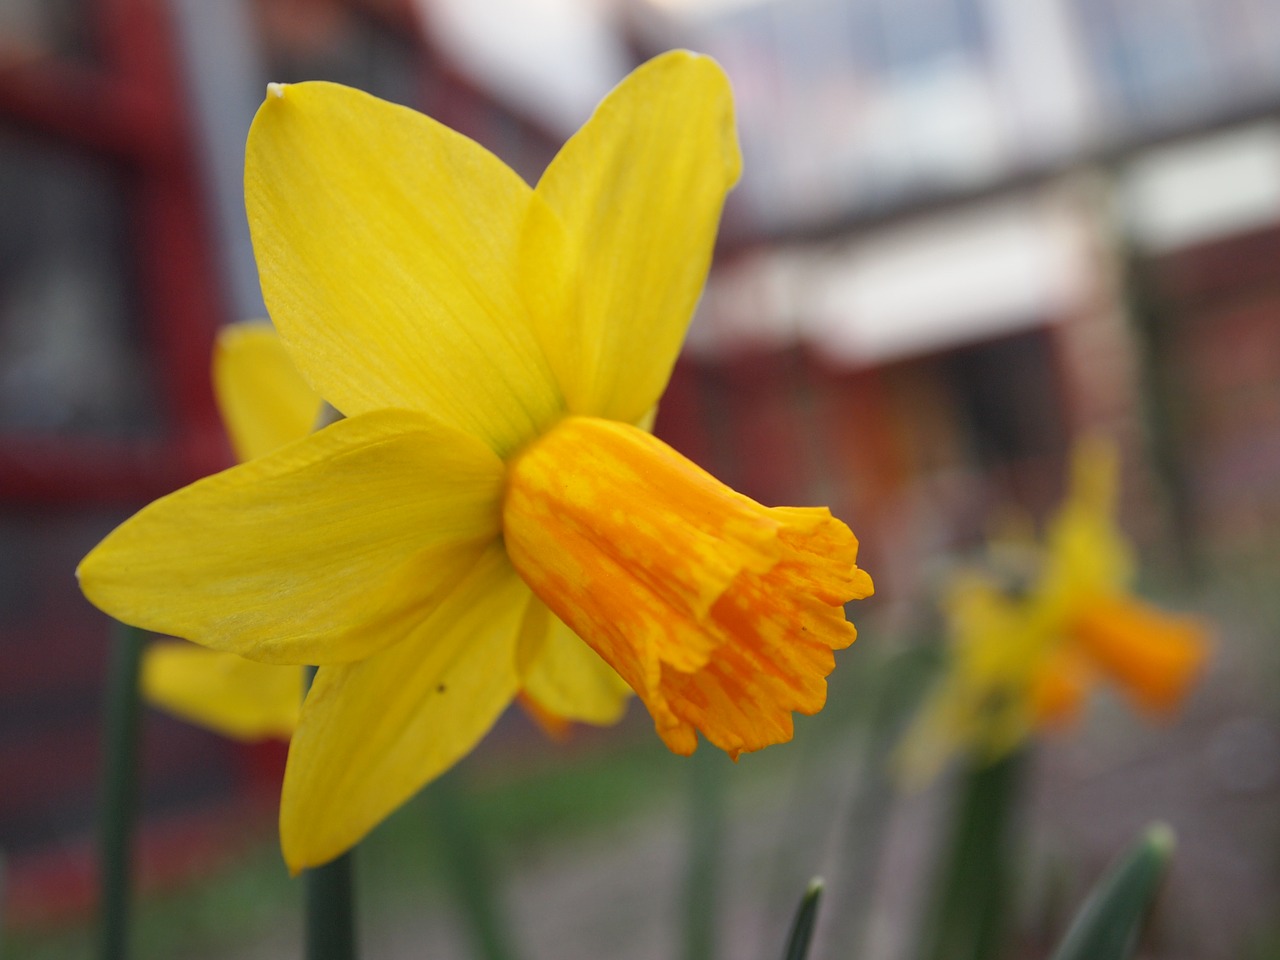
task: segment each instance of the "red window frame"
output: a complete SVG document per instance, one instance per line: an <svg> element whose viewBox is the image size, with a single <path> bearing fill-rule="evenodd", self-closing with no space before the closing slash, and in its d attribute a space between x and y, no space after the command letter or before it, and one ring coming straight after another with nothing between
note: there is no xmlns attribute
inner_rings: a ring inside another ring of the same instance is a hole
<svg viewBox="0 0 1280 960"><path fill-rule="evenodd" d="M159 0L86 0L96 55L91 65L50 58L0 65L0 122L62 148L84 152L121 173L134 247L132 251L142 343L166 415L163 435L134 439L7 433L0 437L0 502L102 504L144 501L227 465L231 461L210 388L209 353L223 309L191 130L187 124L182 82L166 6Z"/></svg>

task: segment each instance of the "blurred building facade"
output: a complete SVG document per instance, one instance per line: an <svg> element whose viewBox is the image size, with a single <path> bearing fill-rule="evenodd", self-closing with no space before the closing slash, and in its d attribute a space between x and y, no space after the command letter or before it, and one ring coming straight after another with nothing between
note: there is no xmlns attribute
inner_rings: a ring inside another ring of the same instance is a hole
<svg viewBox="0 0 1280 960"><path fill-rule="evenodd" d="M975 540L994 503L1012 501L1040 515L1058 493L1068 440L1084 432L1109 432L1126 448L1134 532L1149 544L1174 534L1188 552L1206 538L1274 528L1280 485L1275 456L1280 316L1265 294L1277 273L1270 240L1280 209L1280 7L1254 0L1143 3L1124 0L652 0L625 5L634 45L645 51L683 43L714 54L729 70L738 100L746 175L727 211L724 250L691 336L686 366L704 385L689 395L716 394L725 371L781 353L777 370L802 368L806 392L785 425L774 409L780 465L818 461L793 456L797 437L810 436L829 390L849 395L815 445L830 468L807 490L787 466L757 488L751 477L770 457L741 448L743 489L832 502L878 545L890 545L883 593L911 602L931 554ZM1248 352L1248 364L1223 358Z"/></svg>
<svg viewBox="0 0 1280 960"><path fill-rule="evenodd" d="M77 594L73 573L79 555L117 521L123 509L221 464L225 448L208 388L207 347L223 311L175 53L162 9L147 3L4 4L0 32L0 247L0 564L0 763L7 772L0 795L0 845L17 865L87 828L95 810L107 627ZM204 760L191 749L185 730L156 730L147 747L161 777L152 784L155 794L174 800L185 790L199 794L227 775L233 758L216 746ZM15 866L15 894L32 886Z"/></svg>

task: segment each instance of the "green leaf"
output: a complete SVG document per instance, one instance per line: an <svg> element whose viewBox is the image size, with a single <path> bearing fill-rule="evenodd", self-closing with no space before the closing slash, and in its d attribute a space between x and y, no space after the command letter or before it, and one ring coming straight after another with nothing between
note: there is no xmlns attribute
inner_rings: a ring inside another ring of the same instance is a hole
<svg viewBox="0 0 1280 960"><path fill-rule="evenodd" d="M803 960L807 957L823 889L823 879L815 876L811 881L797 908L783 956L783 960Z"/></svg>
<svg viewBox="0 0 1280 960"><path fill-rule="evenodd" d="M1159 887L1175 846L1175 838L1171 829L1162 822L1151 826L1098 883L1085 902L1054 955L1052 960L1121 960L1131 956L1136 948L1143 921Z"/></svg>

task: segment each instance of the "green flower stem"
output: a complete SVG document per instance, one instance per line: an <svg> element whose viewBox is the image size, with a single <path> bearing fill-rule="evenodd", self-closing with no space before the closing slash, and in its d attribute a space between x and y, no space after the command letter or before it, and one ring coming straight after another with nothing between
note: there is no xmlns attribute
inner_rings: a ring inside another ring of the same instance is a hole
<svg viewBox="0 0 1280 960"><path fill-rule="evenodd" d="M323 865L303 872L305 907L305 957L309 960L353 960L357 955L356 942L353 855L349 852ZM316 672L314 666L306 671L308 688Z"/></svg>
<svg viewBox="0 0 1280 960"><path fill-rule="evenodd" d="M354 913L352 854L347 853L322 866L304 871L306 925L305 923L305 957L309 960L352 960L357 956Z"/></svg>
<svg viewBox="0 0 1280 960"><path fill-rule="evenodd" d="M730 763L723 754L704 743L687 762L689 770L689 834L687 872L684 891L684 929L683 960L713 960L717 952L716 934L720 900L720 880L724 857L726 764Z"/></svg>
<svg viewBox="0 0 1280 960"><path fill-rule="evenodd" d="M1026 756L1021 750L987 765L973 758L968 769L962 773L950 840L941 862L933 900L922 931L921 960L999 960L1006 946L1006 917L1011 880L1014 834Z"/></svg>
<svg viewBox="0 0 1280 960"><path fill-rule="evenodd" d="M0 852L0 958L5 957L5 949L4 945L5 935L5 923L4 906L6 899L7 884L6 869L6 863L2 852Z"/></svg>
<svg viewBox="0 0 1280 960"><path fill-rule="evenodd" d="M100 956L105 960L124 960L129 954L129 919L131 899L132 849L138 790L138 749L140 709L138 683L141 655L145 642L144 631L118 623L113 633L106 699L105 736L105 765L100 827L101 857L101 929Z"/></svg>

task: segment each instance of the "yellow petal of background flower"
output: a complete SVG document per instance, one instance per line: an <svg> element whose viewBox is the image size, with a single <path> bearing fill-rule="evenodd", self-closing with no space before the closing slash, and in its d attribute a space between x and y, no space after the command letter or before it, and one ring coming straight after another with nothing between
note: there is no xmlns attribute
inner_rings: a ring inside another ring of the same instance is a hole
<svg viewBox="0 0 1280 960"><path fill-rule="evenodd" d="M663 391L706 279L724 198L739 176L741 163L736 137L731 90L722 70L712 59L677 50L648 61L624 79L552 161L536 189L561 219L566 232L567 303L543 307L538 313L540 334L572 412L635 423L644 416ZM547 275L556 264L543 263L528 270Z"/></svg>
<svg viewBox="0 0 1280 960"><path fill-rule="evenodd" d="M1079 597L1121 591L1127 588L1133 579L1135 564L1131 548L1115 520L1119 483L1119 455L1114 445L1100 438L1087 438L1077 443L1073 452L1071 484L1066 499L1049 523L1046 533L1046 554L1044 572L1036 591L1043 602L1065 617Z"/></svg>
<svg viewBox="0 0 1280 960"><path fill-rule="evenodd" d="M531 325L518 281L517 259L533 194L520 177L477 144L418 113L333 83L314 82L273 87L251 126L246 153L246 205L264 296L273 321L301 373L324 398L348 417L385 406L423 411L508 453L560 414L563 402Z"/></svg>
<svg viewBox="0 0 1280 960"><path fill-rule="evenodd" d="M1007 596L993 580L967 569L954 576L943 601L948 631L945 666L926 702L905 735L894 760L897 772L911 788L925 785L955 756L967 753L974 762L991 763L1015 749L1033 732L1034 710L1032 689L1047 656L1059 642L1052 630L1047 629L1039 606Z"/></svg>
<svg viewBox="0 0 1280 960"><path fill-rule="evenodd" d="M144 654L141 678L142 692L149 702L181 718L235 739L256 740L268 738L288 739L296 724L302 702L303 672L301 667L267 665L227 653L212 651L186 642L162 642L149 646Z"/></svg>
<svg viewBox="0 0 1280 960"><path fill-rule="evenodd" d="M976 722L961 679L954 673L941 679L918 710L893 754L891 764L894 774L907 789L919 789L931 782L953 757L967 750L979 755L983 732Z"/></svg>
<svg viewBox="0 0 1280 960"><path fill-rule="evenodd" d="M149 505L114 531L83 560L78 571L83 592L95 605L124 622L271 663L329 663L358 659L407 636L498 533L503 467L494 454L478 441L408 412L387 411L342 421L267 456L197 482Z"/></svg>
<svg viewBox="0 0 1280 960"><path fill-rule="evenodd" d="M535 598L530 602L524 633L535 631L540 635L537 650L523 676L523 688L544 709L565 719L601 725L615 724L624 714L632 691L619 674L541 602Z"/></svg>
<svg viewBox="0 0 1280 960"><path fill-rule="evenodd" d="M220 412L238 459L243 462L260 456L307 435L314 428L323 401L300 375L272 327L264 321L229 325L219 332L213 354L213 384Z"/></svg>
<svg viewBox="0 0 1280 960"><path fill-rule="evenodd" d="M466 754L493 724L517 692L516 639L531 594L495 544L411 639L358 663L323 667L318 671L290 748L281 801L281 841L287 865L294 871L332 859L350 847L415 792Z"/></svg>

